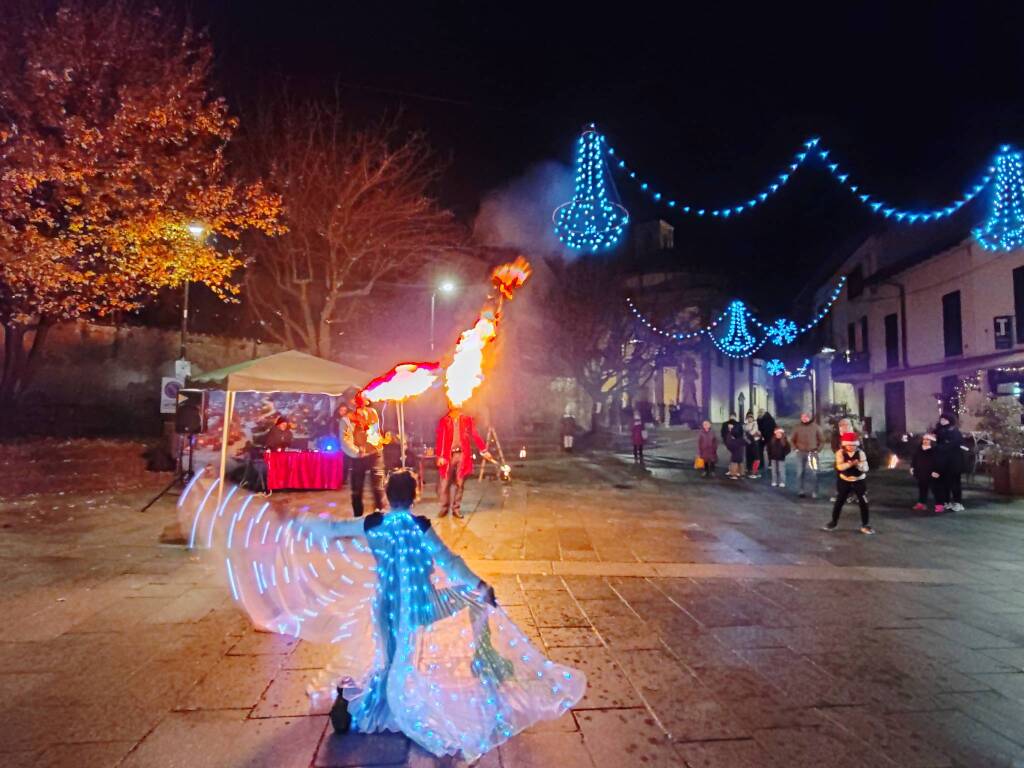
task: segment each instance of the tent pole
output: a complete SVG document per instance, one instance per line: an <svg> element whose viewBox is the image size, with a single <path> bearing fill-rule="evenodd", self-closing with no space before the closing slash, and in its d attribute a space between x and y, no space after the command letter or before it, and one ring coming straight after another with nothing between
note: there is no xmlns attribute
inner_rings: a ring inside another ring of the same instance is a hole
<svg viewBox="0 0 1024 768"><path fill-rule="evenodd" d="M226 391L224 415L222 425L222 440L218 490L217 509L218 515L222 502L223 492L226 473L226 460L227 456L230 430L229 430L234 404L234 391Z"/></svg>

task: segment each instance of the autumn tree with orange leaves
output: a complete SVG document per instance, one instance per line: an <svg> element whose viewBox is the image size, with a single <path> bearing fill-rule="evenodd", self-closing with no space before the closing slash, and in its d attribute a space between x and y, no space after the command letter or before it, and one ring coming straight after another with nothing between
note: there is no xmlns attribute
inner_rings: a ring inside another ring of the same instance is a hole
<svg viewBox="0 0 1024 768"><path fill-rule="evenodd" d="M22 393L48 329L56 321L136 310L160 288L181 286L185 280L202 283L228 301L238 293L237 273L242 264L239 243L243 233L280 234L280 200L257 182L244 184L229 173L225 152L238 124L211 86L212 49L207 40L184 23L126 0L62 0L54 10L43 10L38 3L26 2L0 27L0 320L4 333L4 357L0 388L0 403L10 403ZM198 220L204 228L204 238L193 237L187 225Z"/></svg>

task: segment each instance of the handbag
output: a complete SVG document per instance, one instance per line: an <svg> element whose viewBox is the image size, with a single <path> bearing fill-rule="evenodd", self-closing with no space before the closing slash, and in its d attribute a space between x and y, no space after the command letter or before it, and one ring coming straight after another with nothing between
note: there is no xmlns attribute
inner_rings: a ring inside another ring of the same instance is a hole
<svg viewBox="0 0 1024 768"><path fill-rule="evenodd" d="M700 470L705 468L705 460L701 457L697 457L694 462L694 469Z"/></svg>

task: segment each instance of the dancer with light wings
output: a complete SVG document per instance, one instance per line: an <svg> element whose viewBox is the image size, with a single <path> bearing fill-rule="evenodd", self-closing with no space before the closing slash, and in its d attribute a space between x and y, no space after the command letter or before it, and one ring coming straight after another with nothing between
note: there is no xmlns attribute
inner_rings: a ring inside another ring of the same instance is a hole
<svg viewBox="0 0 1024 768"><path fill-rule="evenodd" d="M211 549L211 560L226 577L233 597L259 627L337 648L333 661L312 680L309 689L314 705L333 699L332 721L339 732L400 731L434 755L460 755L471 761L538 721L558 718L582 698L587 684L583 673L548 660L495 602L493 590L441 541L426 518L412 514L417 478L410 472L398 471L388 479L389 512L342 520L310 516L281 518L267 502L233 488L220 507L216 505L215 480L200 474L180 501L180 515L189 521L192 545Z"/></svg>

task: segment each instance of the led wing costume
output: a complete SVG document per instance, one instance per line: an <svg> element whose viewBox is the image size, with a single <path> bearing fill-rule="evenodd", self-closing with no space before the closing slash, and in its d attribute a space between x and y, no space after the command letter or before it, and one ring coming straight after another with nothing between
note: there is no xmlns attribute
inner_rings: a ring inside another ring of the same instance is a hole
<svg viewBox="0 0 1024 768"><path fill-rule="evenodd" d="M255 624L268 630L337 647L335 658L310 685L313 699L332 699L342 687L355 730L367 733L385 730L401 731L435 755L479 756L538 721L557 718L581 699L587 683L582 672L550 662L527 638L502 609L487 602L476 590L479 579L443 544L426 519L402 510L333 522L307 517L286 517L263 498L231 486L224 489L218 506L217 478L199 474L179 500L179 516L190 535L190 546L209 548L212 565L224 575L233 596Z"/></svg>

